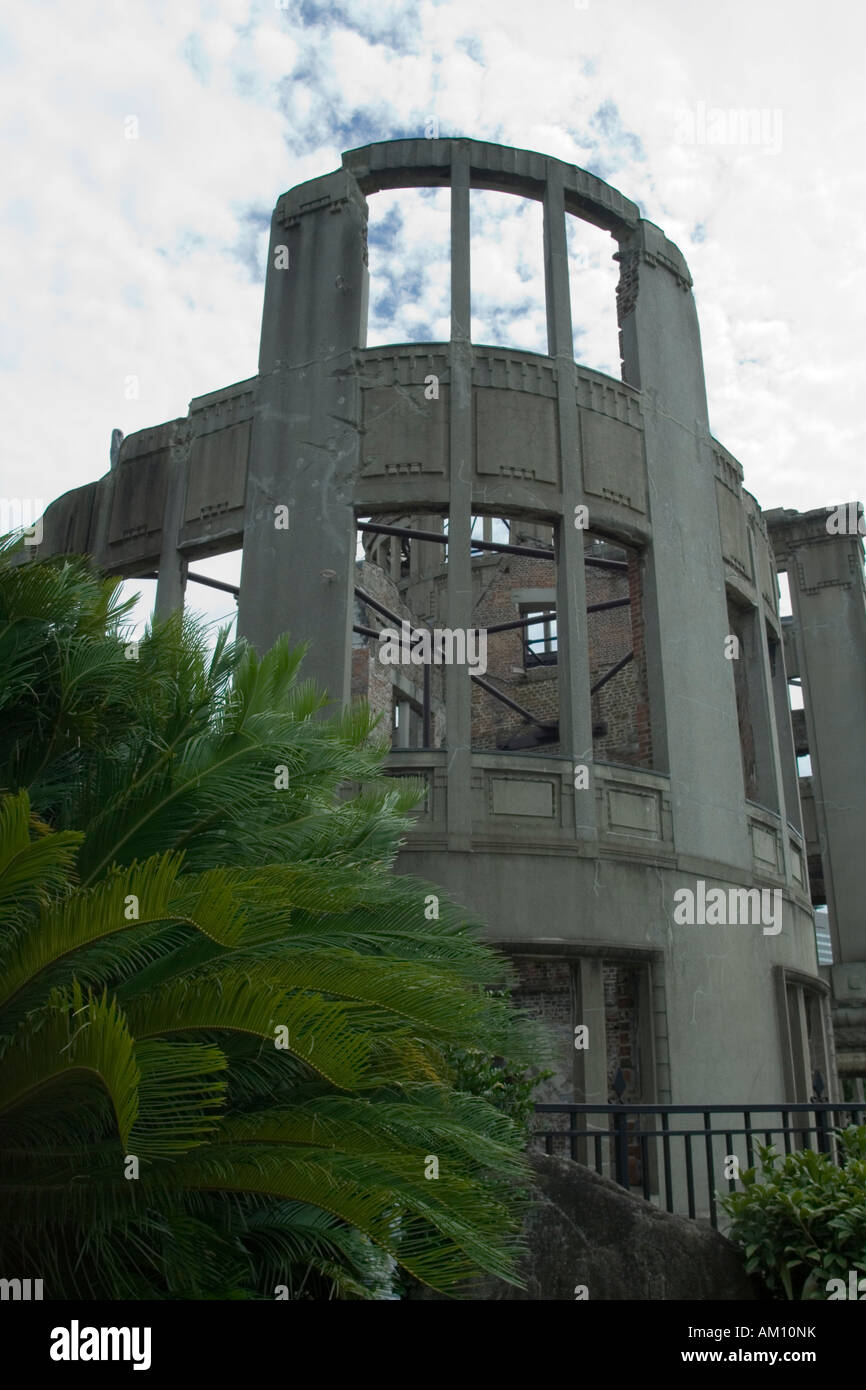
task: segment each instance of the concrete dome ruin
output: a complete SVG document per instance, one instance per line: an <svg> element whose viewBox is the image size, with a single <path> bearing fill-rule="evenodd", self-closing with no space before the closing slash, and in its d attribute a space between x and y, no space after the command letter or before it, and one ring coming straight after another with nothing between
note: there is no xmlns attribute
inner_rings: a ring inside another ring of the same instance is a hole
<svg viewBox="0 0 866 1390"><path fill-rule="evenodd" d="M463 138L384 141L344 153L341 168L285 192L273 212L257 376L193 399L188 415L124 437L104 478L64 495L46 511L38 555L86 551L109 573L157 577L157 614L179 608L196 559L243 547L237 630L262 650L284 631L310 644L304 669L341 705L363 696L392 728L391 774L421 777L427 789L400 857L400 868L431 881L479 914L520 973L519 999L547 1019L558 1040L558 1063L544 1100L608 1104L616 1077L627 1100L645 1104L808 1103L820 1076L827 1097L862 1099L866 1064L866 921L857 873L866 816L866 601L859 525L832 528L830 512L763 511L743 485L742 466L710 433L693 283L682 252L622 194L585 170L537 153ZM368 197L418 186L450 190L451 328L449 341L368 346ZM470 334L470 189L510 193L542 204L547 353L474 343ZM610 234L620 276L616 295L622 379L574 361L566 218L581 218ZM683 892L706 905L715 890L740 913L682 921ZM818 966L813 907L827 903L834 964ZM383 629L409 635L396 660L380 660ZM794 614L781 617L777 572L788 573ZM791 711L789 683L801 681L804 709ZM800 778L796 759L809 751L813 774ZM468 658L483 632L485 666Z"/></svg>

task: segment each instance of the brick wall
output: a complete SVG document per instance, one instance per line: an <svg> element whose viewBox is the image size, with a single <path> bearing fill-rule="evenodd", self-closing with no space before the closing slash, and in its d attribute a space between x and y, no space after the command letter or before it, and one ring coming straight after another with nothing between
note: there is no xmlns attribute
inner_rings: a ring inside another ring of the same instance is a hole
<svg viewBox="0 0 866 1390"><path fill-rule="evenodd" d="M651 768L652 752L645 652L642 580L639 555L627 551L628 573L586 567L587 604L629 597L631 606L588 614L590 684L596 681L633 648L636 658L592 697L593 726L606 725L606 731L594 737L594 755L597 759ZM524 632L516 630L488 637L488 674L493 683L543 722L557 722L559 706L557 666L524 668ZM521 616L513 598L515 590L532 589L556 591L556 565L551 561L505 555L494 562L484 561L475 565L476 600L473 617L480 627L511 620ZM473 747L495 748L528 728L524 719L476 687L473 691ZM557 742L541 745L546 752L559 751Z"/></svg>
<svg viewBox="0 0 866 1390"><path fill-rule="evenodd" d="M573 1101L574 1009L573 965L562 958L541 958L520 956L513 959L520 983L512 992L513 1001L529 1015L543 1022L554 1043L554 1058L548 1067L556 1073L547 1081L540 1084L535 1093L536 1102ZM550 1128L567 1128L566 1117L544 1116L544 1126ZM561 1124L550 1123L561 1119Z"/></svg>
<svg viewBox="0 0 866 1390"><path fill-rule="evenodd" d="M595 759L645 767L653 766L647 681L641 563L639 554L627 550L627 572L603 570L589 565L586 570L587 604L630 598L630 606L588 614L589 678L592 684L632 649L635 658L592 698L592 725L603 730L594 737ZM483 628L522 617L514 596L521 590L547 590L555 607L556 567L554 560L506 555L473 559L473 624ZM525 629L488 635L486 679L544 724L556 725L559 712L559 686L557 665L525 666ZM360 585L396 613L414 622L424 616L439 626L445 625L445 571L422 583L394 583L377 564L366 561L358 566ZM472 746L477 749L498 749L517 739L526 747L540 732L519 715L473 683L472 688ZM421 668L410 666L386 667L369 654L366 663L356 652L376 650L366 639L355 636L352 696L367 699L377 712L382 711L390 728L392 697L389 687L395 670L410 682L418 704L423 696ZM444 667L433 666L431 676L436 747L444 743ZM359 604L358 621L378 628L383 620ZM542 738L537 745L541 752L557 753L560 744Z"/></svg>
<svg viewBox="0 0 866 1390"><path fill-rule="evenodd" d="M561 958L516 956L512 959L520 981L511 994L514 1002L531 1016L542 1021L554 1041L554 1055L550 1066L555 1075L537 1089L536 1100L546 1102L574 1100L574 1026L584 1020L576 1017L575 962ZM605 961L603 965L605 1035L603 1041L590 1036L590 1047L601 1045L606 1049L607 1092L603 1100L614 1097L613 1082L619 1068L627 1085L622 1099L627 1103L639 1103L644 1100L642 1060L640 1056L639 1005L641 968L626 961ZM568 1124L554 1124L555 1116L544 1116L543 1126L549 1128L565 1128ZM648 1095L652 1095L652 1082L648 1076ZM639 1157L639 1144L634 1151Z"/></svg>
<svg viewBox="0 0 866 1390"><path fill-rule="evenodd" d="M394 665L381 663L378 656L379 644L358 634L353 634L351 698L366 700L374 713L383 715L377 734L389 738L393 727L394 675L397 671L410 688L409 697L420 707L423 703L423 668L409 663ZM401 618L414 622L418 620L405 601L398 586L377 564L362 560L356 566L356 584ZM444 743L445 725L443 668L434 666L431 670L431 704L434 748ZM361 601L356 599L356 622L376 629L395 626ZM422 745L416 720L417 737L412 740L413 747Z"/></svg>
<svg viewBox="0 0 866 1390"><path fill-rule="evenodd" d="M594 751L596 759L648 768L653 766L647 678L641 557L637 552L626 550L627 572L611 572L587 566L587 603L591 604L628 597L630 606L588 615L591 685L631 650L635 658L592 698L593 725L607 724L607 731L594 739Z"/></svg>
<svg viewBox="0 0 866 1390"><path fill-rule="evenodd" d="M639 975L635 968L618 962L605 962L603 969L608 1087L611 1094L617 1069L621 1070L627 1088L623 1095L624 1102L639 1103L642 1092L638 1024Z"/></svg>
<svg viewBox="0 0 866 1390"><path fill-rule="evenodd" d="M638 969L622 962L604 962L603 979L605 1010L607 1077L610 1099L615 1100L613 1083L619 1068L626 1084L622 1097L623 1104L638 1104L644 1101L640 1049L639 1022L639 996L640 974ZM643 1158L639 1137L639 1123L634 1118L628 1122L629 1179L632 1185L640 1185Z"/></svg>
<svg viewBox="0 0 866 1390"><path fill-rule="evenodd" d="M473 564L474 603L473 620L480 628L522 617L512 598L517 589L541 589L555 593L556 567L555 562L522 556L503 555L492 560L486 558ZM525 629L488 635L488 680L543 722L558 722L558 682L555 666L526 671L524 660ZM529 728L522 717L474 685L472 695L472 742L474 748L495 748ZM544 752L558 751L558 743L544 743Z"/></svg>

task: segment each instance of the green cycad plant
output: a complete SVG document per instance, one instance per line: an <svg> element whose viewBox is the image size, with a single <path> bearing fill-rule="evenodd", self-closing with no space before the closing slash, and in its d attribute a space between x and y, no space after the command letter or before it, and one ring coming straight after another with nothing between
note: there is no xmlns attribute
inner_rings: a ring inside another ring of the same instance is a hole
<svg viewBox="0 0 866 1390"><path fill-rule="evenodd" d="M521 1069L539 1057L537 1034L489 987L508 982L508 970L458 908L428 886L391 871L419 787L383 776L369 711L357 706L340 718L322 718L324 696L297 678L302 652L281 639L263 658L221 633L211 653L201 625L180 616L149 631L138 645L126 642L117 585L77 559L17 566L8 549L0 568L0 1247L5 1277L42 1277L47 1297L388 1297L388 1268L397 1265L438 1289L451 1290L480 1268L511 1279L521 1212L515 1194L525 1176L522 1133L499 1109L456 1089L449 1059L456 1050L500 1055Z"/></svg>

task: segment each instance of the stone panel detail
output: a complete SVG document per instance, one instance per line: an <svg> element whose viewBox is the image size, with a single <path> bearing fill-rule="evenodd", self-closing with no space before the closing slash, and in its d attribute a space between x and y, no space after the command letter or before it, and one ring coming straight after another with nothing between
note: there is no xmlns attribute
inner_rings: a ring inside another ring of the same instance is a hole
<svg viewBox="0 0 866 1390"><path fill-rule="evenodd" d="M194 439L191 447L185 521L191 522L244 506L244 500L252 421L248 420Z"/></svg>
<svg viewBox="0 0 866 1390"><path fill-rule="evenodd" d="M825 544L811 545L796 552L796 564L801 592L813 594L824 588L841 586L850 587L854 582L856 571L854 554L829 541Z"/></svg>
<svg viewBox="0 0 866 1390"><path fill-rule="evenodd" d="M741 498L717 477L715 482L722 553L725 561L750 582L752 578L747 526Z"/></svg>
<svg viewBox="0 0 866 1390"><path fill-rule="evenodd" d="M577 402L580 409L592 411L638 428L642 428L641 395L623 382L583 367L578 367L576 372Z"/></svg>
<svg viewBox="0 0 866 1390"><path fill-rule="evenodd" d="M361 477L394 475L445 474L448 455L448 388L440 387L438 400L426 400L423 387L394 385L386 387L369 387L363 391L363 432L361 454Z"/></svg>
<svg viewBox="0 0 866 1390"><path fill-rule="evenodd" d="M109 540L112 544L158 533L162 528L170 450L166 448L153 453L131 459L118 467L109 530Z"/></svg>
<svg viewBox="0 0 866 1390"><path fill-rule="evenodd" d="M584 487L586 492L627 506L645 516L647 508L646 480L642 438L639 432L614 420L586 411L580 411L580 422L583 462Z"/></svg>
<svg viewBox="0 0 866 1390"><path fill-rule="evenodd" d="M751 830L753 857L757 863L771 866L775 872L779 870L779 846L777 838L772 832L759 825L752 823Z"/></svg>
<svg viewBox="0 0 866 1390"><path fill-rule="evenodd" d="M490 810L493 815L514 815L553 818L555 810L555 800L554 785L552 781L492 777L489 782L490 800Z"/></svg>
<svg viewBox="0 0 866 1390"><path fill-rule="evenodd" d="M658 793L628 790L618 787L608 787L606 791L608 827L611 831L643 836L656 839L661 837L660 802Z"/></svg>
<svg viewBox="0 0 866 1390"><path fill-rule="evenodd" d="M522 479L557 485L559 477L559 448L555 401L523 392L504 393L488 388L478 388L474 391L477 470L479 474Z"/></svg>
<svg viewBox="0 0 866 1390"><path fill-rule="evenodd" d="M472 380L473 387L489 387L523 392L555 398L557 393L557 368L553 362L504 349L500 349L474 348Z"/></svg>

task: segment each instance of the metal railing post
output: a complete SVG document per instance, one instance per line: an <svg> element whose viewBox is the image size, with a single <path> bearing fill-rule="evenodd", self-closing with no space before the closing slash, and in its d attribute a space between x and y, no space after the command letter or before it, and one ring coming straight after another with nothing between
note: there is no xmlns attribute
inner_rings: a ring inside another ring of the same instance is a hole
<svg viewBox="0 0 866 1390"><path fill-rule="evenodd" d="M628 1112L618 1107L613 1110L614 1131L615 1174L617 1183L626 1189L630 1190L629 1171L628 1134Z"/></svg>
<svg viewBox="0 0 866 1390"><path fill-rule="evenodd" d="M814 1096L807 1102L724 1104L708 1109L701 1106L671 1103L623 1105L620 1099L605 1104L575 1103L537 1103L536 1114L567 1116L568 1128L563 1131L537 1130L535 1142L553 1153L555 1136L567 1140L570 1155L591 1165L600 1173L608 1170L608 1160L602 1158L602 1146L606 1144L611 1174L619 1186L629 1192L632 1188L630 1168L630 1123L635 1122L634 1136L640 1152L641 1172L635 1183L651 1201L654 1189L649 1169L649 1140L661 1141L663 1171L657 1175L659 1203L672 1212L685 1200L690 1218L708 1216L715 1226L720 1218L716 1199L714 1139L724 1139L727 1153L733 1153L738 1139L745 1143L748 1166L755 1167L755 1147L761 1136L780 1152L791 1152L790 1135L797 1120L803 1121L808 1133L815 1133L817 1151L841 1164L844 1155L835 1138L835 1130L862 1118L863 1102L829 1102ZM675 1191L671 1148L674 1139L683 1141L684 1171L679 1175L684 1187ZM703 1140L708 1189L705 1208L704 1202L693 1143ZM618 1072L612 1092L618 1098L625 1092L625 1083ZM695 1126L688 1117L700 1114L704 1123ZM737 1189L733 1177L727 1183L729 1192ZM724 1117L718 1128L713 1128L716 1117Z"/></svg>

